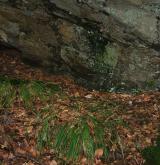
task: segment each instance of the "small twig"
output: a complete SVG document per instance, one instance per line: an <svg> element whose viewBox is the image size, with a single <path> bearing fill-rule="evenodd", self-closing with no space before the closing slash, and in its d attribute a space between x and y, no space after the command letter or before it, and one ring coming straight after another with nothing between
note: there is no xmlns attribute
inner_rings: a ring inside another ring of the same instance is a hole
<svg viewBox="0 0 160 165"><path fill-rule="evenodd" d="M118 143L120 147L123 159L123 163L125 164L125 159L123 146L119 135L117 134L118 139Z"/></svg>
<svg viewBox="0 0 160 165"><path fill-rule="evenodd" d="M137 165L139 165L139 163L135 157L134 159Z"/></svg>
<svg viewBox="0 0 160 165"><path fill-rule="evenodd" d="M24 158L25 159L30 160L34 162L39 165L44 165L37 160L38 159L31 157L33 156L20 154L15 154L16 157Z"/></svg>

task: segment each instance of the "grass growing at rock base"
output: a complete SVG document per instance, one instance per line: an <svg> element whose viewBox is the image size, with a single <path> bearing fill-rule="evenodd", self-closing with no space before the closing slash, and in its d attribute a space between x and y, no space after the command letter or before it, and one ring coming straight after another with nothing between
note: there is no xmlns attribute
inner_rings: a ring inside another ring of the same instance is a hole
<svg viewBox="0 0 160 165"><path fill-rule="evenodd" d="M51 95L52 95L56 92L61 90L59 86L58 85L46 83L39 81L34 80L32 81L17 79L13 79L6 77L2 77L1 75L0 80L0 107L3 108L8 108L13 106L13 105L16 101L20 102L24 104L24 106L29 108L32 107L36 100L41 100L39 101L45 102L50 99Z"/></svg>
<svg viewBox="0 0 160 165"><path fill-rule="evenodd" d="M92 100L86 101L88 99L84 99L81 101L79 101L80 98L73 97L66 94L58 85L46 82L31 80L33 81L17 79L13 79L6 77L0 77L0 108L10 108L16 105L17 106L23 107L28 111L34 113L37 119L38 130L37 139L37 147L42 153L44 149L53 149L58 156L65 158L66 162L77 162L81 157L85 157L88 162L93 162L95 158L95 154L96 150L101 149L103 152L103 159L107 159L109 152L109 148L111 144L115 143L119 146L118 141L117 126L125 126L124 121L119 117L113 119L112 117L117 112L113 109L116 109L119 104L112 102Z"/></svg>

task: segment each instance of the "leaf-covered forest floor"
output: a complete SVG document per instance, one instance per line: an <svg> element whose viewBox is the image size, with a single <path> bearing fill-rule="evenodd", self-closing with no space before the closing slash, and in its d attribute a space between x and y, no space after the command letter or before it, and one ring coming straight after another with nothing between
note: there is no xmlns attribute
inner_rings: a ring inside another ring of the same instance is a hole
<svg viewBox="0 0 160 165"><path fill-rule="evenodd" d="M48 99L45 104L40 102L38 96L37 97L32 106L26 107L20 98L16 95L16 100L11 106L1 107L0 112L0 164L5 165L45 165L68 164L88 164L84 153L80 156L76 162L68 161L65 155L58 153L52 148L47 147L41 151L37 149L37 140L40 129L41 131L43 121L54 112L57 118L56 124L62 125L62 123L76 121L77 116L84 116L90 114L97 116L103 122L109 126L105 130L105 144L109 150L107 158L103 157L100 152L99 148L96 148L95 159L95 164L122 165L142 165L144 161L140 153L142 149L148 146L154 145L159 132L160 110L160 92L145 92L137 94L113 93L90 91L82 87L75 84L73 80L68 77L59 75L50 75L37 68L32 68L22 62L18 56L10 56L11 52L0 52L0 74L2 77L6 76L13 79L38 80L55 84L60 87L60 91L55 92L51 102ZM52 105L53 106L50 110L41 112L43 108ZM94 132L93 125L89 122L87 122L90 130ZM98 153L102 156L102 159L98 160ZM40 144L41 148L44 144Z"/></svg>

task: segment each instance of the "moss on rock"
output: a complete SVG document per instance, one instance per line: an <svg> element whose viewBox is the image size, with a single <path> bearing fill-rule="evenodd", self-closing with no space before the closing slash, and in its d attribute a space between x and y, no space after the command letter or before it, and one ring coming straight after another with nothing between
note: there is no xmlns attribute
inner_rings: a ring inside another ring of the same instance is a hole
<svg viewBox="0 0 160 165"><path fill-rule="evenodd" d="M118 56L120 55L120 51L118 47L116 45L112 44L107 44L105 47L105 48L102 54L97 54L95 58L95 66L94 66L96 71L98 71L102 73L105 73L112 72L115 68L117 64L118 60Z"/></svg>

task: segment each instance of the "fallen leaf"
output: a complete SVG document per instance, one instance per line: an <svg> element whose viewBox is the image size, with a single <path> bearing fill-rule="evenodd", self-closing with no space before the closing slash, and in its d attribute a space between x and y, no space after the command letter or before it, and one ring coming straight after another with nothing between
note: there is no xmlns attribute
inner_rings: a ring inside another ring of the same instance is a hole
<svg viewBox="0 0 160 165"><path fill-rule="evenodd" d="M95 152L95 157L98 158L102 157L103 155L103 149L99 148L101 149L97 149Z"/></svg>
<svg viewBox="0 0 160 165"><path fill-rule="evenodd" d="M81 165L86 165L87 163L87 158L83 157L81 160Z"/></svg>
<svg viewBox="0 0 160 165"><path fill-rule="evenodd" d="M85 98L90 99L94 96L91 94L89 94L85 96Z"/></svg>
<svg viewBox="0 0 160 165"><path fill-rule="evenodd" d="M53 160L49 162L49 165L57 165L57 162L54 160Z"/></svg>

